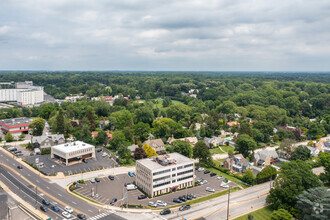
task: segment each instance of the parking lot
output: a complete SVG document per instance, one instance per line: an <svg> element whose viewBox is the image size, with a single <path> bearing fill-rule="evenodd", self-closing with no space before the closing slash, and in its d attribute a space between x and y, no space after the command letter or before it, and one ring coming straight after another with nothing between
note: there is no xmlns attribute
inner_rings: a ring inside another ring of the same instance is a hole
<svg viewBox="0 0 330 220"><path fill-rule="evenodd" d="M91 183L89 180L85 180L86 184L79 184L79 188L74 191L84 196L92 199L100 203L108 205L113 198L117 198L118 202L114 206L119 206L126 201L120 201L124 196L126 190L124 184L127 183L133 183L136 177L131 177L127 174L123 174L119 175L116 175L114 180L110 180L108 177L104 177L100 178L100 182ZM182 190L161 196L155 197L151 199L147 198L140 200L139 201L138 196L143 194L139 189L128 191L128 204L133 205L138 205L147 206L150 201L155 202L159 200L166 202L168 206L177 205L173 201L173 199L191 193L195 194L197 198L203 197L209 195L213 193L219 192L228 189L219 186L223 180L223 179L218 180L216 176L211 177L210 174L206 174L202 171L200 172L196 171L196 180L200 178L207 180L207 183L202 185ZM215 192L210 192L206 191L206 187L214 188ZM238 186L234 183L229 181L228 185L233 186ZM94 190L95 194L92 198L92 190Z"/></svg>

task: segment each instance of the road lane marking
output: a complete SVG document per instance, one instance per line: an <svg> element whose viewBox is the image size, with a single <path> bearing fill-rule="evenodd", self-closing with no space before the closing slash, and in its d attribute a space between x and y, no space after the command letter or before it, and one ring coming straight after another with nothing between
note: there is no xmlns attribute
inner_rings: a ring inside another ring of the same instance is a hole
<svg viewBox="0 0 330 220"><path fill-rule="evenodd" d="M77 203L73 201L71 202L76 205Z"/></svg>
<svg viewBox="0 0 330 220"><path fill-rule="evenodd" d="M59 193L58 195L62 197L61 193L60 195Z"/></svg>

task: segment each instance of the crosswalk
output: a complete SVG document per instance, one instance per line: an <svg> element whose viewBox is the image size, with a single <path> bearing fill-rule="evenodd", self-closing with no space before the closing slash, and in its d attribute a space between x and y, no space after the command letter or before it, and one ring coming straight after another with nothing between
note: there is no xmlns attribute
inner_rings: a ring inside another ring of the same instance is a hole
<svg viewBox="0 0 330 220"><path fill-rule="evenodd" d="M95 216L89 218L89 220L95 220L103 218L116 212L112 210L110 211L111 210L107 211L106 211L99 214Z"/></svg>

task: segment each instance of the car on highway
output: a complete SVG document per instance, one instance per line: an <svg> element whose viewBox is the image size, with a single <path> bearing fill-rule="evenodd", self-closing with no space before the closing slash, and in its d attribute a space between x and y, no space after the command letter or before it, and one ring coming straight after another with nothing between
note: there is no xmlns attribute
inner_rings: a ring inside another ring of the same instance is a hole
<svg viewBox="0 0 330 220"><path fill-rule="evenodd" d="M73 216L69 213L65 211L61 213L63 214L62 215L66 218L68 219L72 217Z"/></svg>
<svg viewBox="0 0 330 220"><path fill-rule="evenodd" d="M205 174L207 174L211 172L209 170L205 170L204 173Z"/></svg>
<svg viewBox="0 0 330 220"><path fill-rule="evenodd" d="M110 175L107 177L111 180L114 180L114 176Z"/></svg>
<svg viewBox="0 0 330 220"><path fill-rule="evenodd" d="M113 205L117 202L117 198L113 198L110 203L110 205Z"/></svg>
<svg viewBox="0 0 330 220"><path fill-rule="evenodd" d="M171 213L170 209L165 209L161 211L160 214L161 215L166 215Z"/></svg>
<svg viewBox="0 0 330 220"><path fill-rule="evenodd" d="M23 166L22 165L18 165L17 168L19 169L23 169Z"/></svg>
<svg viewBox="0 0 330 220"><path fill-rule="evenodd" d="M180 207L179 210L179 211L183 211L188 210L192 207L189 205L184 205Z"/></svg>
<svg viewBox="0 0 330 220"><path fill-rule="evenodd" d="M58 206L54 205L52 205L51 208L53 211L58 212L60 211L60 208Z"/></svg>
<svg viewBox="0 0 330 220"><path fill-rule="evenodd" d="M144 199L147 197L147 196L143 194L144 195L139 195L138 198L139 200Z"/></svg>
<svg viewBox="0 0 330 220"><path fill-rule="evenodd" d="M77 214L77 216L79 219L86 220L87 219L85 215L83 214Z"/></svg>
<svg viewBox="0 0 330 220"><path fill-rule="evenodd" d="M90 179L91 184L92 183L95 183L96 182L94 178Z"/></svg>
<svg viewBox="0 0 330 220"><path fill-rule="evenodd" d="M69 213L73 213L73 209L71 207L67 206L64 208L65 211Z"/></svg>
<svg viewBox="0 0 330 220"><path fill-rule="evenodd" d="M44 205L49 206L50 205L50 201L46 199L43 199L42 202Z"/></svg>
<svg viewBox="0 0 330 220"><path fill-rule="evenodd" d="M41 207L40 205L40 209L44 212L47 212L48 208L48 207L43 205Z"/></svg>
<svg viewBox="0 0 330 220"><path fill-rule="evenodd" d="M162 206L167 206L167 203L161 200L157 200L156 203L157 205Z"/></svg>
<svg viewBox="0 0 330 220"><path fill-rule="evenodd" d="M211 175L210 176L212 177L217 175L217 174L213 172L209 174Z"/></svg>
<svg viewBox="0 0 330 220"><path fill-rule="evenodd" d="M156 208L157 206L157 204L151 201L148 203L148 207L149 206Z"/></svg>
<svg viewBox="0 0 330 220"><path fill-rule="evenodd" d="M215 192L215 190L214 189L210 187L206 187L206 191L211 192Z"/></svg>
<svg viewBox="0 0 330 220"><path fill-rule="evenodd" d="M182 201L178 198L174 198L173 201L175 203L182 203L184 201Z"/></svg>
<svg viewBox="0 0 330 220"><path fill-rule="evenodd" d="M97 182L100 182L100 178L95 178L96 183Z"/></svg>
<svg viewBox="0 0 330 220"><path fill-rule="evenodd" d="M132 172L128 172L128 174L131 178L132 177L134 176Z"/></svg>

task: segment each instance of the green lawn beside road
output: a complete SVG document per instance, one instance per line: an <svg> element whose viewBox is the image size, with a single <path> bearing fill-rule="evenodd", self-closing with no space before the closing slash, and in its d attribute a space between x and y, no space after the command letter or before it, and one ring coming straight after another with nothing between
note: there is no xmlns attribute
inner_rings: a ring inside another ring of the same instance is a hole
<svg viewBox="0 0 330 220"><path fill-rule="evenodd" d="M274 210L270 207L272 206L268 206L263 208L262 208L258 210L245 215L234 219L235 220L247 220L249 214L253 215L253 220L269 220L271 219L270 216L273 211Z"/></svg>

